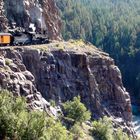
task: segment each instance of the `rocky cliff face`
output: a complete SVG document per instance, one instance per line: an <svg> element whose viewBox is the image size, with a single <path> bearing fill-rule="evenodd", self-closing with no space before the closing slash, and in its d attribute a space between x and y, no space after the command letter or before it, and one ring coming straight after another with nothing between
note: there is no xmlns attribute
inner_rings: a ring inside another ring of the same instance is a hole
<svg viewBox="0 0 140 140"><path fill-rule="evenodd" d="M61 37L60 28L61 24L58 13L57 8L53 0L0 0L0 23L2 23L0 26L0 30L3 31L9 28L21 27L27 30L32 27L32 28L36 28L36 31L46 33L49 37L51 39L60 39Z"/></svg>
<svg viewBox="0 0 140 140"><path fill-rule="evenodd" d="M35 79L31 72L27 70L24 64L23 65L22 57L18 51L14 50L6 49L7 50L3 49L5 50L0 50L0 90L5 89L9 90L10 91L15 95L13 96L23 96L26 98L28 105L29 109L31 109L35 110L35 109L39 110L43 110L47 112L49 114L47 115L52 115L57 117L57 111L59 111L59 108L55 108L50 105L50 103L45 100L42 96L40 92L36 89L35 84Z"/></svg>
<svg viewBox="0 0 140 140"><path fill-rule="evenodd" d="M4 4L3 0L0 0L0 30L6 31L5 30L7 29L8 23L7 19L6 19L5 15L4 11L5 13L4 8Z"/></svg>
<svg viewBox="0 0 140 140"><path fill-rule="evenodd" d="M117 66L115 66L113 59L110 58L109 55L100 51L93 46L88 44L86 45L81 42L66 42L60 43L55 42L47 45L36 46L32 46L32 48L28 46L23 48L7 49L4 48L0 50L0 84L1 88L6 88L12 91L16 95L22 95L27 97L30 107L33 108L43 108L47 106L47 102L51 99L55 101L57 105L61 105L61 103L71 99L76 96L80 95L82 101L91 112L94 118L98 118L105 115L109 116L114 119L114 124L124 126L125 131L133 133L131 126L132 113L131 112L131 104L129 95L124 88L122 83L121 74Z"/></svg>

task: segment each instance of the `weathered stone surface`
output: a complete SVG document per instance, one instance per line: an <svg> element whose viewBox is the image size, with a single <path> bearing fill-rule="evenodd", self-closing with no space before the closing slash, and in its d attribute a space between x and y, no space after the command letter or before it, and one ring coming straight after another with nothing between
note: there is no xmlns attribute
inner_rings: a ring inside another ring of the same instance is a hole
<svg viewBox="0 0 140 140"><path fill-rule="evenodd" d="M5 65L5 59L4 58L0 58L0 67L4 67Z"/></svg>
<svg viewBox="0 0 140 140"><path fill-rule="evenodd" d="M50 115L54 115L54 113L51 109L55 110L55 116L57 116L57 109L54 108L50 106L49 102L46 101L42 96L40 92L38 92L34 84L35 80L33 74L32 76L31 72L27 71L25 66L22 61L22 59L21 57L17 57L16 58L17 54L20 56L20 54L18 51L12 50L3 50L5 51L0 51L1 52L0 59L0 89L7 89L11 91L14 95L19 96L24 96L26 97L29 108L29 109L33 109L44 110ZM7 60L7 64L6 62Z"/></svg>
<svg viewBox="0 0 140 140"><path fill-rule="evenodd" d="M38 32L43 32L47 34L50 39L61 39L61 35L60 30L61 24L57 8L55 3L54 0L12 0L0 0L0 31L5 31L9 28L21 27L27 30L29 30L29 28L30 26L35 27Z"/></svg>
<svg viewBox="0 0 140 140"><path fill-rule="evenodd" d="M4 9L4 1L2 0L0 0L0 30L6 31L8 24L7 18L6 17L4 13L5 12Z"/></svg>
<svg viewBox="0 0 140 140"><path fill-rule="evenodd" d="M65 42L61 43L55 42L47 45L33 46L24 46L24 48L20 48L8 50L2 49L0 51L1 56L1 60L6 59L12 59L11 64L6 64L7 68L3 67L0 71L0 84L2 88L7 88L12 91L16 95L26 96L29 106L33 109L43 109L45 108L47 112L51 111L53 115L56 114L55 110L50 107L48 101L55 100L57 105L61 105L61 103L71 99L76 96L80 95L82 101L91 112L94 118L99 118L105 115L110 116L114 121L114 125L119 126L124 125L123 129L132 134L134 133L131 129L131 121L132 117L130 97L123 86L122 81L121 74L117 66L115 66L113 59L108 56L108 54L102 52L95 48L94 46L82 44L82 47L74 43ZM15 65L18 70L11 68L11 65ZM26 68L20 68L21 65Z"/></svg>

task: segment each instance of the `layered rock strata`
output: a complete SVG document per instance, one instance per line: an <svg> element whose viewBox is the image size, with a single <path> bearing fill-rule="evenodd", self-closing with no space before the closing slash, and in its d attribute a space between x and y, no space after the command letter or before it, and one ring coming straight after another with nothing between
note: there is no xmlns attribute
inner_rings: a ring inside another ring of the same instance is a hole
<svg viewBox="0 0 140 140"><path fill-rule="evenodd" d="M31 72L27 70L24 64L23 65L22 57L18 51L12 51L9 49L5 50L3 51L0 50L0 90L5 89L6 89L12 92L14 96L24 96L26 99L28 104L28 108L31 110L35 110L46 111L48 115L57 117L59 109L59 108L55 107L57 108L52 107L49 102L46 101L42 96L40 92L36 89L35 84L35 79Z"/></svg>
<svg viewBox="0 0 140 140"><path fill-rule="evenodd" d="M70 100L74 97L79 95L81 98L81 100L92 113L92 118L99 118L105 115L110 116L113 120L115 125L125 126L122 128L127 132L133 134L133 130L131 128L131 121L132 117L130 97L128 93L123 86L122 81L120 70L118 68L114 63L113 59L109 57L109 55L99 50L93 46L89 44L85 45L84 43L78 42L55 42L47 45L33 46L29 46L12 49L6 49L4 48L0 50L0 68L1 66L0 75L0 84L2 88L7 88L17 95L21 95L29 97L31 106L44 107L44 103L41 102L42 98L48 101L54 100L58 106L65 101Z"/></svg>

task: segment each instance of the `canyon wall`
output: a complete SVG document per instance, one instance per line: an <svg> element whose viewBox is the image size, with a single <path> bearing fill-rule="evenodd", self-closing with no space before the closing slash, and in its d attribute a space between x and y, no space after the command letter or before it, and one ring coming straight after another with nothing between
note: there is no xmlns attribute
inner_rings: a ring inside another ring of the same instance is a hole
<svg viewBox="0 0 140 140"><path fill-rule="evenodd" d="M63 42L57 43L51 43L47 45L33 46L29 46L21 47L13 49L9 49L2 48L0 51L1 62L0 65L1 68L0 73L0 84L1 88L6 88L11 91L16 95L23 96L29 98L30 104L36 107L40 107L44 106L40 100L47 101L54 100L58 106L61 106L61 103L70 100L74 97L79 95L81 98L81 100L92 113L92 117L97 119L105 115L110 116L113 120L115 125L122 127L126 132L133 133L132 125L131 121L132 117L130 97L123 86L122 81L120 70L115 66L114 61L109 55L99 50L91 45L82 43L79 45L77 43ZM40 98L39 100L38 95Z"/></svg>
<svg viewBox="0 0 140 140"><path fill-rule="evenodd" d="M61 32L60 34L61 26L61 21L59 17L59 15L55 2L52 0L4 0L0 0L0 23L2 23L0 26L0 30L3 31L8 31L8 29L13 29L17 27L23 28L24 29L28 31L31 28L35 28L37 32L44 33L51 39L54 40L60 40L61 38Z"/></svg>

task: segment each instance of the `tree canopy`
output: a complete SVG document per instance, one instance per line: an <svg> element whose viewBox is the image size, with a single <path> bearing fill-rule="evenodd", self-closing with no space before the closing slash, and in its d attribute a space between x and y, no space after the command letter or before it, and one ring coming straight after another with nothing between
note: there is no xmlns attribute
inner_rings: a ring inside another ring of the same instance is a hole
<svg viewBox="0 0 140 140"><path fill-rule="evenodd" d="M64 39L67 40L71 38L76 39L81 39L89 41L98 47L109 53L115 60L117 64L120 68L122 72L125 86L134 93L138 94L140 91L139 85L140 81L140 60L139 62L140 54L140 0L56 0L58 6L60 10L60 14L62 18L63 25L62 32Z"/></svg>

